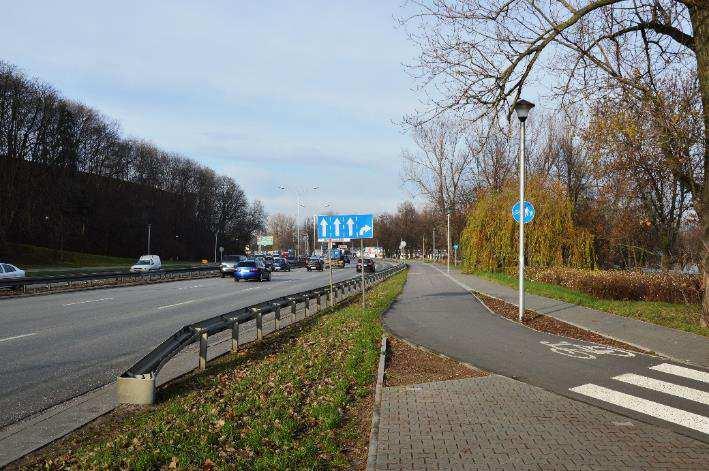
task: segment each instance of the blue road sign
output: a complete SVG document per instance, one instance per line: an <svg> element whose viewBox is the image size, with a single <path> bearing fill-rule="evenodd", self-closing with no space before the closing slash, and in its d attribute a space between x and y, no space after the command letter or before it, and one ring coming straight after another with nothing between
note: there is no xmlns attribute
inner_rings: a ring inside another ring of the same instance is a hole
<svg viewBox="0 0 709 471"><path fill-rule="evenodd" d="M459 247L459 245L457 244L453 244L453 249L457 251Z"/></svg>
<svg viewBox="0 0 709 471"><path fill-rule="evenodd" d="M528 201L524 201L524 217L523 219L525 224L531 222L535 215L535 209L533 205ZM520 218L520 208L519 201L515 203L512 209L512 215L515 221L519 222Z"/></svg>
<svg viewBox="0 0 709 471"><path fill-rule="evenodd" d="M342 215L333 215L317 216L317 225L318 239L361 239L374 237L373 215L369 214L365 215L360 215L344 214Z"/></svg>

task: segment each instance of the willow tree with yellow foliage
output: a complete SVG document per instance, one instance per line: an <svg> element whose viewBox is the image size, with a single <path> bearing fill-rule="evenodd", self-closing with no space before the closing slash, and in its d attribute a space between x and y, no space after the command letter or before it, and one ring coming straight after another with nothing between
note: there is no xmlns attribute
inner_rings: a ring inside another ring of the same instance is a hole
<svg viewBox="0 0 709 471"><path fill-rule="evenodd" d="M545 182L539 179L531 179L526 189L529 201L534 201L536 212L534 220L525 226L526 265L533 267L568 266L582 268L589 268L594 266L593 247L593 237L587 230L575 226L572 216L572 205L563 186L558 182ZM461 240L461 249L463 256L463 269L469 272L480 270L488 271L516 269L518 249L518 225L511 216L511 209L518 197L516 184L511 182L500 192L487 191L478 199L469 215Z"/></svg>

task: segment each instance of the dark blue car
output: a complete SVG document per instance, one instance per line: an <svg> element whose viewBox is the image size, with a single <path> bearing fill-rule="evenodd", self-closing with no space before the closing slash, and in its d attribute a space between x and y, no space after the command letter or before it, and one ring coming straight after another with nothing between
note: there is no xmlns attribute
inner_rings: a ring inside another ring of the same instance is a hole
<svg viewBox="0 0 709 471"><path fill-rule="evenodd" d="M264 263L260 260L256 259L257 260L250 260L239 262L236 267L234 273L234 278L236 282L242 280L271 281L271 272L266 267Z"/></svg>

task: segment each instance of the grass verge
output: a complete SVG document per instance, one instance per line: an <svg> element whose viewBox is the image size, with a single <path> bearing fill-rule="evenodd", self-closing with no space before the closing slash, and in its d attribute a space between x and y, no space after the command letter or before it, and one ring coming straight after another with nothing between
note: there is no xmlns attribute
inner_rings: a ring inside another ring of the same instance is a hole
<svg viewBox="0 0 709 471"><path fill-rule="evenodd" d="M701 306L693 304L677 304L661 302L637 301L622 301L601 299L563 287L556 285L525 280L525 288L527 292L571 303L614 314L637 319L647 322L704 336L709 336L709 328L700 327ZM503 273L491 272L475 272L474 275L487 280L512 287L517 287L517 278Z"/></svg>
<svg viewBox="0 0 709 471"><path fill-rule="evenodd" d="M127 412L94 428L93 432L76 435L16 464L18 468L80 469L107 468L136 469L179 468L296 469L362 468L366 465L367 445L371 414L371 405L382 331L379 318L400 292L406 279L406 273L402 273L382 283L369 292L367 307L363 312L357 302L285 330L238 354L224 356L210 364L205 374L197 374L161 392L159 404L151 409Z"/></svg>

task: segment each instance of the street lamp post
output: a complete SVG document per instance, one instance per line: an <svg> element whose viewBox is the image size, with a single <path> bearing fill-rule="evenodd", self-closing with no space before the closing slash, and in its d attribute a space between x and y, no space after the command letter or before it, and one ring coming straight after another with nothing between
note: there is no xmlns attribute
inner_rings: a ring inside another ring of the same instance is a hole
<svg viewBox="0 0 709 471"><path fill-rule="evenodd" d="M216 265L217 261L217 252L218 236L218 232L220 231L215 231L215 235L214 252L214 262Z"/></svg>
<svg viewBox="0 0 709 471"><path fill-rule="evenodd" d="M296 232L296 259L300 258L299 257L300 241L300 228L299 224L300 218L300 206L305 207L301 202L302 193L304 192L297 188L296 187L295 192L297 196L297 209ZM281 186L278 188L284 191L287 191L287 188L284 186ZM318 186L314 186L311 190L318 190L319 188Z"/></svg>
<svg viewBox="0 0 709 471"><path fill-rule="evenodd" d="M528 101L521 99L514 104L514 109L520 122L520 146L519 169L519 250L518 273L519 304L518 319L521 324L525 309L524 278L524 221L525 213L524 209L525 187L525 150L526 128L526 120L530 111L535 105Z"/></svg>

